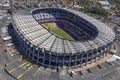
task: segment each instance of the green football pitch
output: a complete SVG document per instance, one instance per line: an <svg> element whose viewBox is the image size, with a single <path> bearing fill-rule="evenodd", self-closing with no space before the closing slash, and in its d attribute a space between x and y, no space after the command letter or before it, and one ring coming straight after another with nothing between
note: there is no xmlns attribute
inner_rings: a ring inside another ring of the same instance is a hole
<svg viewBox="0 0 120 80"><path fill-rule="evenodd" d="M72 40L74 40L74 38L72 37L66 32L60 28L53 28L49 29L49 30L56 35L65 39Z"/></svg>

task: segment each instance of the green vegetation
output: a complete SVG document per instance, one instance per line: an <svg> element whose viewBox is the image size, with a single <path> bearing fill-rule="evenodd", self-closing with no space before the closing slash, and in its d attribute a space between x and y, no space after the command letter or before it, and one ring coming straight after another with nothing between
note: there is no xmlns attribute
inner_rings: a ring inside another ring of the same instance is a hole
<svg viewBox="0 0 120 80"><path fill-rule="evenodd" d="M102 8L101 4L98 3L94 0L79 0L79 2L80 6L84 7L79 10L85 13L89 13L96 14L102 17L107 17L108 13L106 10Z"/></svg>
<svg viewBox="0 0 120 80"><path fill-rule="evenodd" d="M7 13L12 14L12 9L7 9Z"/></svg>
<svg viewBox="0 0 120 80"><path fill-rule="evenodd" d="M51 28L50 31L56 35L65 39L72 40L74 40L70 35L60 28Z"/></svg>
<svg viewBox="0 0 120 80"><path fill-rule="evenodd" d="M116 12L116 15L117 13L120 17L120 0L109 0L109 1L113 6L113 10L117 11Z"/></svg>
<svg viewBox="0 0 120 80"><path fill-rule="evenodd" d="M120 10L120 0L109 0L110 3L116 7L114 8L118 8L116 9Z"/></svg>

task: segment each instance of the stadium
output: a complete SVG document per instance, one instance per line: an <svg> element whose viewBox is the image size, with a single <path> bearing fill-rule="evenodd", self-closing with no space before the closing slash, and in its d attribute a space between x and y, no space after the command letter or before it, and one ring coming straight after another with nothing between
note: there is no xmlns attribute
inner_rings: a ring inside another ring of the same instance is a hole
<svg viewBox="0 0 120 80"><path fill-rule="evenodd" d="M82 13L75 10L63 8L44 8L40 9L35 9L29 12L25 11L18 12L14 13L13 18L13 29L12 36L14 40L13 41L19 43L17 44L21 53L28 59L34 63L38 65L50 68L56 69L56 68L65 66L69 68L72 68L81 67L89 62L91 63L96 61L96 59L100 59L106 56L111 48L112 43L114 42L115 36L114 32L109 27L93 18L88 16L88 15Z"/></svg>

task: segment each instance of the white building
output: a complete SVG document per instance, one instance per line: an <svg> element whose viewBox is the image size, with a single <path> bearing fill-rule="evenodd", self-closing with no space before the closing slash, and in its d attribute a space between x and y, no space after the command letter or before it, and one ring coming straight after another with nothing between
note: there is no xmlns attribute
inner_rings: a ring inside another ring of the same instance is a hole
<svg viewBox="0 0 120 80"><path fill-rule="evenodd" d="M0 6L4 8L9 8L10 6L9 0L0 0Z"/></svg>

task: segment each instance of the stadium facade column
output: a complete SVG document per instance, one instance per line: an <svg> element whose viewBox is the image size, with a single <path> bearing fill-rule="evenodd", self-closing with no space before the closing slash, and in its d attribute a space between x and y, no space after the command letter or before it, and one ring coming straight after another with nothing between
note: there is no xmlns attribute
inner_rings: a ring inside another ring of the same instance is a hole
<svg viewBox="0 0 120 80"><path fill-rule="evenodd" d="M51 66L51 52L48 54L50 54L49 63L49 69Z"/></svg>
<svg viewBox="0 0 120 80"><path fill-rule="evenodd" d="M45 58L45 52L43 51L45 51L43 47L42 51L43 55L43 59L42 66L44 66Z"/></svg>
<svg viewBox="0 0 120 80"><path fill-rule="evenodd" d="M100 59L100 55L98 54L100 54L97 50L97 54L98 58L97 57L98 61Z"/></svg>
<svg viewBox="0 0 120 80"><path fill-rule="evenodd" d="M65 53L63 56L63 66L65 62Z"/></svg>
<svg viewBox="0 0 120 80"><path fill-rule="evenodd" d="M110 50L112 46L108 44L106 48L106 53L107 51L106 55L111 52L110 51Z"/></svg>
<svg viewBox="0 0 120 80"><path fill-rule="evenodd" d="M109 52L110 51L107 51L108 46L107 45L104 51L105 53L105 55L106 57Z"/></svg>
<svg viewBox="0 0 120 80"><path fill-rule="evenodd" d="M32 57L32 62L34 59L35 54L34 56L36 47L34 45L33 49L33 53L32 51L33 56Z"/></svg>
<svg viewBox="0 0 120 80"><path fill-rule="evenodd" d="M96 49L97 58L99 61L99 56L100 58L99 54L98 49Z"/></svg>
<svg viewBox="0 0 120 80"><path fill-rule="evenodd" d="M77 54L76 52L75 59L75 65L74 66L78 65L77 64Z"/></svg>
<svg viewBox="0 0 120 80"><path fill-rule="evenodd" d="M24 37L20 36L18 37L20 37L18 45L19 44L19 46L18 46L21 53L22 51L23 53L23 45L24 43L22 38Z"/></svg>
<svg viewBox="0 0 120 80"><path fill-rule="evenodd" d="M92 55L91 63L94 62L94 58L93 60L94 56L94 51L93 50L91 51Z"/></svg>
<svg viewBox="0 0 120 80"><path fill-rule="evenodd" d="M70 68L71 64L71 58L72 54L71 52L69 59L69 65L68 70Z"/></svg>
<svg viewBox="0 0 120 80"><path fill-rule="evenodd" d="M94 50L91 52L93 53L92 62L95 62L96 58L95 60L96 56Z"/></svg>
<svg viewBox="0 0 120 80"><path fill-rule="evenodd" d="M97 50L96 48L96 60L99 60L98 48Z"/></svg>
<svg viewBox="0 0 120 80"><path fill-rule="evenodd" d="M19 43L20 51L23 51L21 50L22 48L22 44L23 44L22 40L21 36L19 41L21 41Z"/></svg>
<svg viewBox="0 0 120 80"><path fill-rule="evenodd" d="M33 46L31 44L30 46L30 52L32 52L32 50ZM30 53L28 56L30 57Z"/></svg>
<svg viewBox="0 0 120 80"><path fill-rule="evenodd" d="M28 44L29 46L29 42L26 42L26 54L30 54L28 52L29 48Z"/></svg>
<svg viewBox="0 0 120 80"><path fill-rule="evenodd" d="M100 60L102 56L100 55L102 55L101 48L97 49L99 50L99 60Z"/></svg>
<svg viewBox="0 0 120 80"><path fill-rule="evenodd" d="M27 41L26 39L26 43L25 48L26 46L25 55L27 53L28 45L27 46Z"/></svg>
<svg viewBox="0 0 120 80"><path fill-rule="evenodd" d="M109 52L108 47L108 44L105 49L106 55L106 57Z"/></svg>
<svg viewBox="0 0 120 80"><path fill-rule="evenodd" d="M13 37L14 42L16 39L17 34L16 36L17 33L16 30L14 30L12 35Z"/></svg>
<svg viewBox="0 0 120 80"><path fill-rule="evenodd" d="M26 50L26 46L25 43L26 43L24 39L24 45L23 52L27 51Z"/></svg>
<svg viewBox="0 0 120 80"><path fill-rule="evenodd" d="M87 65L88 59L89 50L86 54L86 60L85 65Z"/></svg>
<svg viewBox="0 0 120 80"><path fill-rule="evenodd" d="M55 54L57 54L56 61L56 68L58 68L58 53Z"/></svg>
<svg viewBox="0 0 120 80"><path fill-rule="evenodd" d="M108 46L109 47L110 46L106 45L105 49L106 55L105 53L106 57L109 52Z"/></svg>
<svg viewBox="0 0 120 80"><path fill-rule="evenodd" d="M30 41L28 45L29 51L28 49L29 53L27 54L29 57L31 50L31 44Z"/></svg>
<svg viewBox="0 0 120 80"><path fill-rule="evenodd" d="M19 40L18 43L20 47L22 43L21 39L22 41L20 34L19 36Z"/></svg>
<svg viewBox="0 0 120 80"><path fill-rule="evenodd" d="M37 61L36 61L38 65L39 61L39 57L40 51L38 47L37 54Z"/></svg>
<svg viewBox="0 0 120 80"><path fill-rule="evenodd" d="M108 52L105 51L105 56L107 56Z"/></svg>
<svg viewBox="0 0 120 80"><path fill-rule="evenodd" d="M102 46L101 50L102 54L102 59L104 57L103 46Z"/></svg>
<svg viewBox="0 0 120 80"><path fill-rule="evenodd" d="M21 36L20 45L20 51L23 52L23 45L24 43L22 38Z"/></svg>
<svg viewBox="0 0 120 80"><path fill-rule="evenodd" d="M24 43L23 44L23 52L25 52L25 40L23 38Z"/></svg>
<svg viewBox="0 0 120 80"><path fill-rule="evenodd" d="M20 44L19 48L20 46L20 51L23 52L23 46L24 42L22 38L22 36L19 44Z"/></svg>
<svg viewBox="0 0 120 80"><path fill-rule="evenodd" d="M111 47L111 43L110 45L109 43L107 49L108 47L108 51L110 51Z"/></svg>
<svg viewBox="0 0 120 80"><path fill-rule="evenodd" d="M81 56L80 65L82 68L83 60L83 56L85 52L82 52Z"/></svg>
<svg viewBox="0 0 120 80"><path fill-rule="evenodd" d="M90 57L90 65L92 62L93 54L94 53L90 51L91 56Z"/></svg>
<svg viewBox="0 0 120 80"><path fill-rule="evenodd" d="M105 55L104 49L103 48L102 50L103 54L103 58ZM102 47L104 48L104 46Z"/></svg>
<svg viewBox="0 0 120 80"><path fill-rule="evenodd" d="M104 53L102 48L101 50L101 58L105 57L104 56Z"/></svg>
<svg viewBox="0 0 120 80"><path fill-rule="evenodd" d="M97 51L98 50L94 49L95 59L95 63L97 60Z"/></svg>

